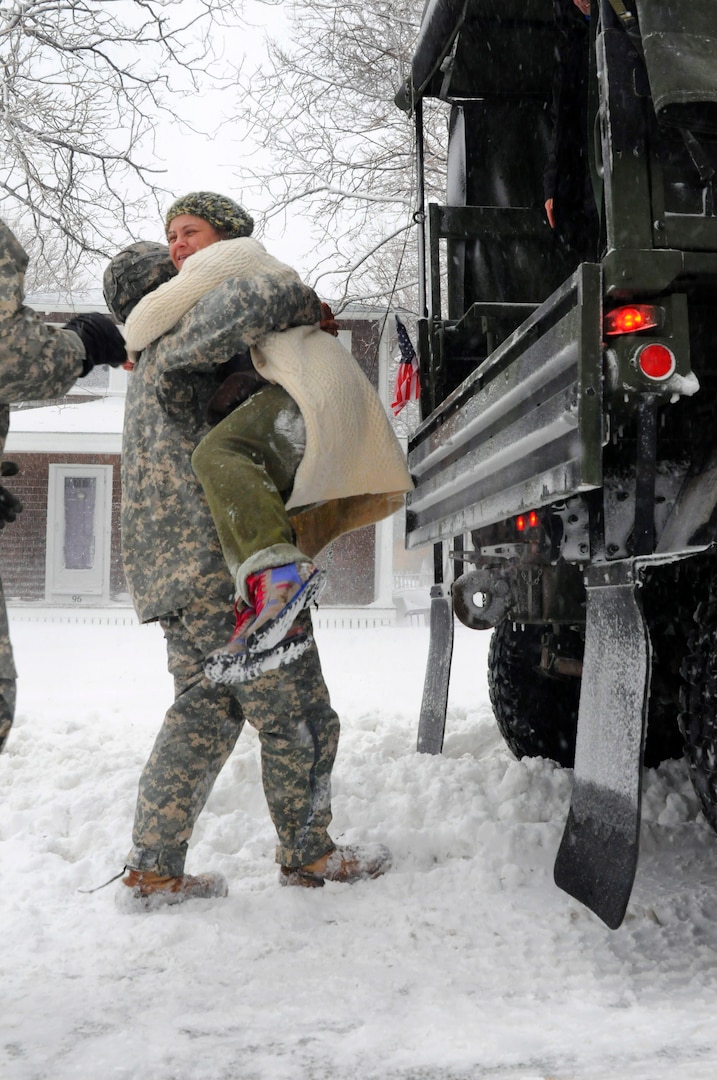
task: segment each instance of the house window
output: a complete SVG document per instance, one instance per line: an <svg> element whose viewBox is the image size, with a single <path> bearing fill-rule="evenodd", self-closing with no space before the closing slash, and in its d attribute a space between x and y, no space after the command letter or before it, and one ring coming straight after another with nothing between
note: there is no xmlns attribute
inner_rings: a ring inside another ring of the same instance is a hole
<svg viewBox="0 0 717 1080"><path fill-rule="evenodd" d="M112 465L51 464L49 468L46 579L46 601L51 604L101 605L109 601L111 543Z"/></svg>
<svg viewBox="0 0 717 1080"><path fill-rule="evenodd" d="M95 514L97 481L96 477L64 476L64 567L70 570L89 570L93 568L95 557Z"/></svg>

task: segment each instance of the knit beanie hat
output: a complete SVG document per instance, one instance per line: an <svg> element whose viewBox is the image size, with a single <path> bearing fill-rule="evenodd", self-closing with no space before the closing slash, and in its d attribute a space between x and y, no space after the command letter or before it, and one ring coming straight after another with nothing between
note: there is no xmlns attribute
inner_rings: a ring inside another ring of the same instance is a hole
<svg viewBox="0 0 717 1080"><path fill-rule="evenodd" d="M176 275L177 271L170 259L168 248L165 244L144 241L136 243L123 250L110 261L103 275L103 291L105 300L109 309L121 323L125 322L136 305L145 295L153 291Z"/></svg>
<svg viewBox="0 0 717 1080"><path fill-rule="evenodd" d="M165 221L166 231L168 231L172 219L182 214L189 214L205 220L216 229L226 234L227 239L250 236L255 222L245 209L229 198L212 192L193 192L176 200L168 210Z"/></svg>

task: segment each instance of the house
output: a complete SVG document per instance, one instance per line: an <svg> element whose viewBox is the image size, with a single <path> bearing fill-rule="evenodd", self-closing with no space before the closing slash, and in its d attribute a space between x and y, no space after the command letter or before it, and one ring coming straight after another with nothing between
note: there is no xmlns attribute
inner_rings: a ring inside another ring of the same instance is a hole
<svg viewBox="0 0 717 1080"><path fill-rule="evenodd" d="M0 543L0 572L9 604L57 607L98 608L131 606L121 560L120 525L122 430L128 371L100 366L78 382L63 399L50 402L28 401L14 404L4 456L17 462L21 471L10 483L25 507L15 523L3 531ZM322 608L370 609L376 621L393 622L393 524L391 519L337 539L317 560L327 571L327 585L322 597ZM388 345L383 331L385 315L369 311L353 310L343 313L339 322L341 342L349 348L385 402L388 398ZM50 323L62 325L74 311L104 309L102 305L30 304Z"/></svg>

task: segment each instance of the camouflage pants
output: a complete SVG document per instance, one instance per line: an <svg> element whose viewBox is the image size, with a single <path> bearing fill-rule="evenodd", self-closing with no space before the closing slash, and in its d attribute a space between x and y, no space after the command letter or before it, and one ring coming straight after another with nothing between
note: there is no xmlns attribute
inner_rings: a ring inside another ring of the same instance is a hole
<svg viewBox="0 0 717 1080"><path fill-rule="evenodd" d="M226 564L240 592L248 574L274 566L281 566L306 559L296 547L294 534L285 506L293 487L296 471L304 455L306 438L304 422L298 405L282 387L271 385L260 390L232 412L203 438L193 453L192 466L204 490L216 527Z"/></svg>
<svg viewBox="0 0 717 1080"><path fill-rule="evenodd" d="M14 719L16 692L16 673L10 641L7 615L1 581L0 584L0 751L7 740Z"/></svg>
<svg viewBox="0 0 717 1080"><path fill-rule="evenodd" d="M175 681L175 700L168 712L140 779L133 833L133 848L126 865L173 875L182 874L192 829L247 719L260 736L263 787L278 836L277 861L285 866L300 866L312 862L334 846L327 830L331 820L331 775L339 738L339 719L331 706L315 645L294 663L268 673L253 682L232 688L214 685L202 675L205 654L227 640L234 626L226 602L204 597L178 615L160 619L167 643L169 670ZM311 620L307 611L299 619Z"/></svg>

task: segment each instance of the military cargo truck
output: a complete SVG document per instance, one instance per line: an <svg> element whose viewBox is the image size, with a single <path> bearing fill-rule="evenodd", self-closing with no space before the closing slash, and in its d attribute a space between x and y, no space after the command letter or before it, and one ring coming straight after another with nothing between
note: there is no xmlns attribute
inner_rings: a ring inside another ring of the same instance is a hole
<svg viewBox="0 0 717 1080"><path fill-rule="evenodd" d="M637 866L642 768L684 753L707 819L717 829L717 215L717 7L712 0L629 0L592 0L589 22L566 24L580 14L571 0L428 0L408 80L395 99L415 121L419 178L422 174L423 113L427 98L446 103L447 133L446 201L427 204L419 183L417 217L422 271L418 338L422 420L409 442L409 463L416 487L407 500L407 547L433 544L436 571L431 603L429 659L418 731L418 749L438 754L442 746L455 617L471 629L492 630L488 675L491 700L501 732L516 755L545 755L575 770L572 800L555 867L555 881L616 929L624 917ZM561 178L574 181L568 229L550 228L542 178L563 121ZM583 37L572 74L563 59L573 32ZM574 106L584 85L584 101L560 120L560 96Z"/></svg>

